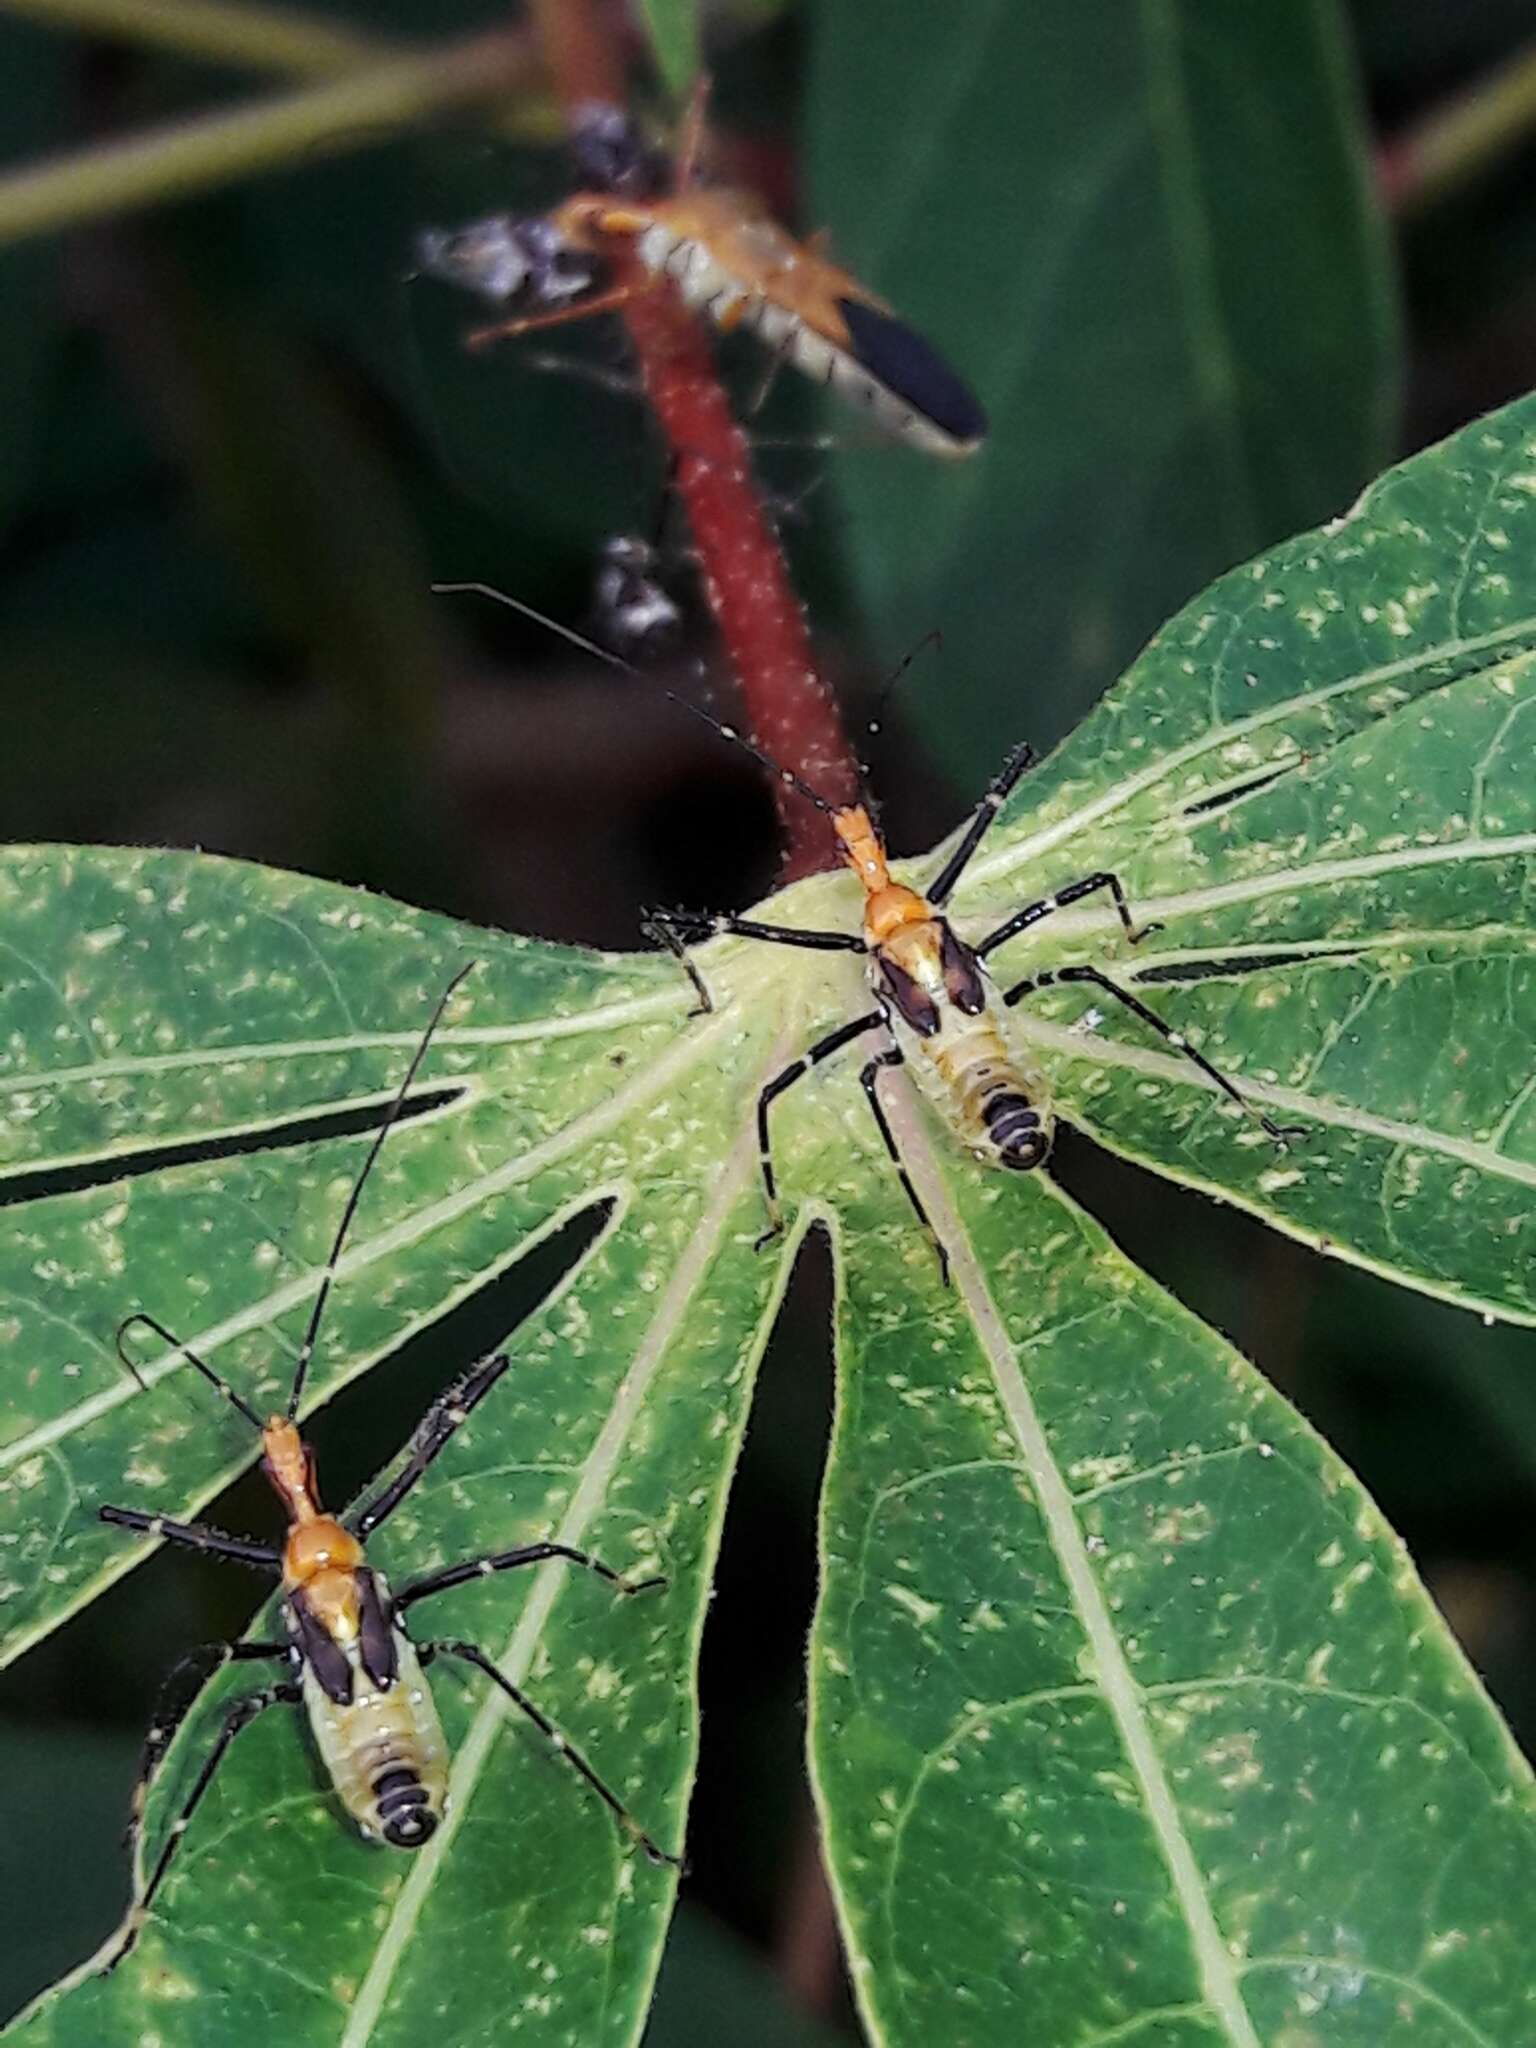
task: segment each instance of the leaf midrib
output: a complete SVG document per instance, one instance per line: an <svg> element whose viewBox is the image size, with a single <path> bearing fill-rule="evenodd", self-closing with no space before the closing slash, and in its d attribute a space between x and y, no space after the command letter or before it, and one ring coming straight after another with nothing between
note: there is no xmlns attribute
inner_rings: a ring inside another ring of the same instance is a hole
<svg viewBox="0 0 1536 2048"><path fill-rule="evenodd" d="M657 1307L574 1486L553 1540L582 1548L619 1466L626 1444L698 1285L718 1249L721 1233L757 1162L753 1124L745 1118L702 1204L700 1221L659 1297ZM448 1811L433 1840L417 1854L393 1906L338 2043L338 2048L366 2048L446 1853L463 1819L509 1706L501 1694L489 1690L456 1753L450 1774ZM555 1561L542 1567L497 1665L513 1683L522 1686L530 1675L540 1639L571 1571ZM776 1046L759 1079L765 1078L780 1055Z"/></svg>
<svg viewBox="0 0 1536 2048"><path fill-rule="evenodd" d="M0 1093L35 1091L71 1084L255 1062L279 1063L301 1057L320 1057L381 1049L415 1049L420 1043L420 1030L355 1033L328 1038L188 1049L184 1052L125 1056L54 1069L42 1068L0 1076ZM433 1041L441 1050L458 1046L490 1046L582 1036L669 1014L685 1007L691 996L681 981L676 991L666 988L649 995L560 1016L538 1018L517 1025L439 1028Z"/></svg>
<svg viewBox="0 0 1536 2048"><path fill-rule="evenodd" d="M1045 1530L1097 1667L1100 1693L1114 1721L1141 1795L1145 1814L1166 1863L1177 1904L1187 1929L1208 2012L1221 2024L1233 2048L1263 2048L1242 1997L1234 1962L1220 1931L1143 1708L1143 1698L1118 1637L1107 1600L1094 1574L1085 1536L1077 1524L1072 1495L1055 1460L975 1248L944 1183L929 1134L909 1088L891 1089L887 1102L903 1155L950 1256L955 1290L968 1312L1035 1493ZM1070 1211L1074 1206L1054 1183L1045 1182L1046 1192Z"/></svg>

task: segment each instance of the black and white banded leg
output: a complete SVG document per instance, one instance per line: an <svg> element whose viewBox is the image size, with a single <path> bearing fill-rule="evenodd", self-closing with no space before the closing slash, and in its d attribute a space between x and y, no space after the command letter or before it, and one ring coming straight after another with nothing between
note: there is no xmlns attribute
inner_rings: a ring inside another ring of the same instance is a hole
<svg viewBox="0 0 1536 2048"><path fill-rule="evenodd" d="M360 1540L366 1540L411 1492L459 1428L511 1365L510 1356L499 1352L477 1362L454 1380L436 1399L412 1435L404 1467L370 1502L343 1517L344 1522Z"/></svg>
<svg viewBox="0 0 1536 2048"><path fill-rule="evenodd" d="M952 893L1011 791L1037 758L1033 748L1026 742L1014 749L982 796L959 843L927 892L927 900L936 907L942 907Z"/></svg>
<svg viewBox="0 0 1536 2048"><path fill-rule="evenodd" d="M773 1102L810 1070L854 1040L886 1023L885 1012L880 1007L843 1025L826 1035L776 1076L760 1092L756 1106L760 1164L770 1221L768 1229L757 1238L755 1248L760 1250L783 1233L784 1225L779 1205L771 1147L768 1114Z"/></svg>
<svg viewBox="0 0 1536 2048"><path fill-rule="evenodd" d="M979 943L975 949L979 957L984 957L1034 924L1100 890L1109 891L1128 944L1135 945L1162 928L1161 923L1149 922L1138 927L1133 920L1123 885L1113 871L1099 871L1065 886L1054 894L1031 903L1012 915Z"/></svg>
<svg viewBox="0 0 1536 2048"><path fill-rule="evenodd" d="M1254 1120L1273 1141L1284 1148L1288 1141L1307 1136L1306 1127L1280 1125L1253 1105L1234 1082L1181 1034L1136 997L1112 981L1098 969L1085 964L1043 971L1014 985L1004 993L1004 1004L1012 1006L1030 994L1055 985L1092 985L1119 1003L1210 1079L1217 1088Z"/></svg>
<svg viewBox="0 0 1536 2048"><path fill-rule="evenodd" d="M227 1710L219 1734L214 1741L181 1808L168 1833L141 1897L132 1908L120 1944L102 1967L106 1973L116 1968L134 1945L185 1834L222 1761L238 1733L274 1703L298 1705L303 1697L299 1686L282 1679L258 1693L244 1695Z"/></svg>
<svg viewBox="0 0 1536 2048"><path fill-rule="evenodd" d="M876 1123L912 1208L935 1250L943 1284L950 1285L950 1262L946 1247L926 1211L905 1164L878 1093L877 1079L880 1069L904 1066L905 1058L899 1047L894 1045L870 1059L861 1070L859 1077Z"/></svg>
<svg viewBox="0 0 1536 2048"><path fill-rule="evenodd" d="M203 1524L178 1522L154 1513L107 1505L98 1508L98 1517L103 1522L143 1533L199 1551L228 1558L276 1574L282 1571L281 1555L270 1546L233 1537Z"/></svg>
<svg viewBox="0 0 1536 2048"><path fill-rule="evenodd" d="M701 1002L696 1014L708 1013L715 1007L708 990L686 947L719 935L737 936L811 950L865 952L864 939L852 933L808 930L766 924L725 913L719 914L651 910L642 921L644 935L663 942L681 962Z"/></svg>
<svg viewBox="0 0 1536 2048"><path fill-rule="evenodd" d="M477 1645L463 1640L443 1639L417 1646L424 1667L439 1655L458 1658L483 1672L542 1733L559 1756L571 1765L610 1809L623 1832L635 1841L653 1862L684 1869L682 1859L665 1851L647 1834L583 1755L517 1685L506 1677L486 1651Z"/></svg>
<svg viewBox="0 0 1536 2048"><path fill-rule="evenodd" d="M139 1760L128 1833L130 1845L137 1841L148 1791L173 1740L203 1691L229 1663L239 1661L287 1661L292 1653L288 1643L223 1641L199 1646L178 1658L160 1685ZM188 1673L196 1673L195 1682L186 1688L185 1698L176 1697Z"/></svg>
<svg viewBox="0 0 1536 2048"><path fill-rule="evenodd" d="M462 1561L406 1585L395 1595L393 1605L397 1614L416 1602L481 1577L557 1559L563 1559L595 1574L628 1596L666 1586L665 1577L655 1575L634 1583L591 1554L554 1541L540 1541L510 1550Z"/></svg>

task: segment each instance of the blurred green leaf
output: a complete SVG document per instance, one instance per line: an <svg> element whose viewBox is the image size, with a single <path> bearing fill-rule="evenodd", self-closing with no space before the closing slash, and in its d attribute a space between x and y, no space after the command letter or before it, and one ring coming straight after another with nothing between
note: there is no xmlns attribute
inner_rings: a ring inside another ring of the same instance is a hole
<svg viewBox="0 0 1536 2048"><path fill-rule="evenodd" d="M1127 1264L1047 1178L983 1171L897 1082L889 1099L905 1153L957 1264L952 1290L909 1216L848 1059L817 1068L775 1111L774 1150L796 1229L827 1222L840 1268L840 1397L814 1676L820 1794L863 2002L888 2041L985 2043L1067 2024L1250 2047L1309 2024L1309 2048L1481 2038L1524 2048L1534 1999L1511 1915L1536 1873L1529 1779L1394 1543L1344 1470L1226 1346ZM281 1386L363 1138L321 1135L308 1120L385 1101L435 992L468 954L483 963L440 1038L422 1092L458 1091L391 1137L344 1261L313 1396L318 1401L419 1335L584 1209L612 1204L603 1228L511 1344L515 1367L376 1547L395 1572L550 1533L671 1581L655 1600L622 1604L562 1569L452 1594L453 1628L485 1638L667 1842L677 1840L696 1733L690 1692L714 1546L755 1362L795 1244L761 1258L755 1105L765 1081L868 994L848 957L723 940L697 951L717 1007L700 1018L672 961L599 956L476 932L328 884L186 855L16 850L0 871L0 921L13 963L0 986L0 1190L14 1199L0 1269L9 1325L0 1485L8 1648L34 1641L143 1555L93 1514L126 1491L173 1514L200 1506L252 1453L237 1415L192 1413L172 1355L153 1363L147 1395L116 1370L110 1332L128 1308L150 1306L261 1404ZM1042 1098L1104 1141L1411 1285L1532 1321L1530 1228L1536 1168L1530 742L1536 711L1536 401L1526 401L1387 475L1347 518L1223 579L1169 626L1086 726L1015 792L952 906L967 931L1109 864L1162 929L1131 954L1093 902L1046 918L995 962L999 977L1104 962L1307 1139L1284 1157L1173 1048L1097 990L1057 989L1013 1012L1020 1069ZM456 1752L455 1821L407 1865L354 1839L315 1794L291 1720L273 1715L240 1739L132 1961L39 2009L27 2039L207 2041L209 2014L345 2046L502 2032L541 2042L631 2042L641 2026L671 1897L527 1732L450 1677L437 1687ZM775 919L851 929L858 891L846 873L784 891ZM211 1695L174 1752L150 1831L207 1739Z"/></svg>
<svg viewBox="0 0 1536 2048"><path fill-rule="evenodd" d="M919 682L909 708L946 766L970 784L984 772L1004 733L1056 738L1169 611L1225 566L1343 506L1390 452L1397 371L1394 301L1382 228L1372 202L1348 53L1335 5L1234 11L1162 0L1106 11L1055 0L965 24L943 8L915 11L894 35L884 11L848 0L813 10L807 145L813 217L831 225L840 256L955 360L991 412L992 436L975 458L952 467L886 450L842 458L849 558L871 634L894 657L939 623L949 684Z"/></svg>
<svg viewBox="0 0 1536 2048"><path fill-rule="evenodd" d="M69 1966L120 1910L127 1858L121 1851L123 1787L131 1781L140 1744L138 1734L106 1733L61 1720L51 1725L0 1720L10 1782L6 1802L6 1827L0 1835L0 1897L7 1901L6 1940L0 1948L0 2013L10 2013L31 1993ZM27 1912L26 1902L46 1899L46 1912Z"/></svg>
<svg viewBox="0 0 1536 2048"><path fill-rule="evenodd" d="M43 369L59 328L58 247L44 245L0 249L0 403L0 521L10 518L27 489ZM0 148L7 163L41 153L58 141L67 107L72 56L67 40L24 22L0 18Z"/></svg>
<svg viewBox="0 0 1536 2048"><path fill-rule="evenodd" d="M647 2048L717 2048L724 2039L738 2048L847 2048L848 2036L792 2009L778 1980L761 1958L704 1912L683 1905L676 1915L645 2039Z"/></svg>
<svg viewBox="0 0 1536 2048"><path fill-rule="evenodd" d="M659 69L671 94L680 100L686 96L701 68L701 56L697 0L641 0L641 9L649 30Z"/></svg>

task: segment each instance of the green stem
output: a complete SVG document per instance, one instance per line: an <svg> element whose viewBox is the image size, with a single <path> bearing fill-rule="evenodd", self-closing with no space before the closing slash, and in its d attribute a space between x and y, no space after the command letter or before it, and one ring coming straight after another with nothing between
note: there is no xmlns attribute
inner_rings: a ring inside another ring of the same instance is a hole
<svg viewBox="0 0 1536 2048"><path fill-rule="evenodd" d="M330 25L281 7L224 4L224 0L62 0L3 0L3 13L32 18L59 31L76 31L121 42L166 47L192 60L305 76L333 76L389 54L386 45L356 30Z"/></svg>
<svg viewBox="0 0 1536 2048"><path fill-rule="evenodd" d="M391 130L403 129L444 108L502 96L529 82L536 64L528 39L518 30L496 30L426 53L369 64L340 79L94 148L0 180L0 245L189 196L325 151L337 153L377 146Z"/></svg>
<svg viewBox="0 0 1536 2048"><path fill-rule="evenodd" d="M1400 213L1416 212L1444 197L1507 156L1536 132L1536 45L1531 45L1495 72L1388 144L1385 152L1387 193Z"/></svg>

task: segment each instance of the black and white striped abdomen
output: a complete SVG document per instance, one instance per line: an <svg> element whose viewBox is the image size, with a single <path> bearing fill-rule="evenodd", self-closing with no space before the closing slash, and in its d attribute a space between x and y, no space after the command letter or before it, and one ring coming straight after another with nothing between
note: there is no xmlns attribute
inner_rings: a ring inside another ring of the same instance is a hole
<svg viewBox="0 0 1536 2048"><path fill-rule="evenodd" d="M640 262L654 274L668 278L689 307L726 326L738 324L755 332L775 354L810 378L833 386L845 400L869 413L879 429L926 452L950 456L972 452L985 431L986 419L967 390L926 344L902 323L846 298L840 308L854 335L862 334L871 350L878 346L894 365L918 376L933 403L925 406L915 393L900 389L859 356L822 335L800 314L729 272L696 238L682 236L663 222L655 222L640 232L635 245ZM892 349L892 337L899 337L903 347Z"/></svg>
<svg viewBox="0 0 1536 2048"><path fill-rule="evenodd" d="M448 1754L432 1696L414 1648L400 1631L396 1632L398 1675L388 1687L379 1687L364 1669L355 1643L347 1655L354 1674L353 1697L343 1705L327 1695L307 1662L303 1671L304 1702L321 1759L344 1808L364 1836L406 1849L419 1847L434 1833L446 1807Z"/></svg>
<svg viewBox="0 0 1536 2048"><path fill-rule="evenodd" d="M1042 1164L1049 1153L1054 1124L1041 1076L1023 1071L989 1010L968 1017L949 1006L941 1017L940 1031L924 1038L902 1032L903 1048L920 1084L958 1137L985 1161L1015 1170L1030 1170Z"/></svg>

